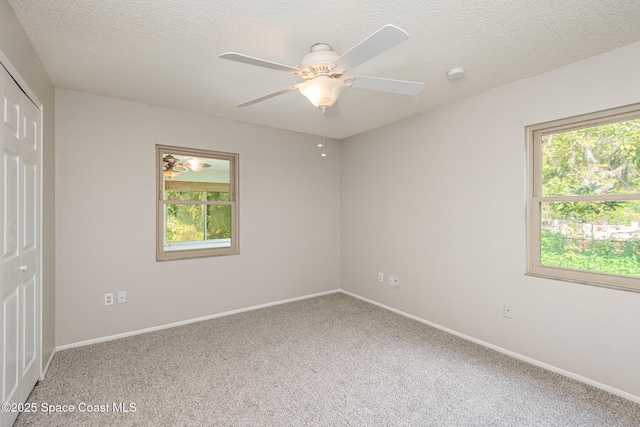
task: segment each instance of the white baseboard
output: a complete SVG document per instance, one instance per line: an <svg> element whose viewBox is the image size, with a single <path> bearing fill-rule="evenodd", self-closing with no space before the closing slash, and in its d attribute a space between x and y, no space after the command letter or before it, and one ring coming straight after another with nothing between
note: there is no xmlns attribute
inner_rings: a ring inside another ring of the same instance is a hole
<svg viewBox="0 0 640 427"><path fill-rule="evenodd" d="M58 349L54 348L43 370L42 371L39 379L42 380L44 380L55 355Z"/></svg>
<svg viewBox="0 0 640 427"><path fill-rule="evenodd" d="M287 303L340 292L398 314L475 343L515 358L531 364L592 386L629 400L640 404L640 397L574 373L520 354L472 337L394 308L341 289L338 289L319 293L238 309L202 317L172 323L94 339L63 345L55 348L47 364L41 377L43 380L55 354L59 351L127 337L188 324L212 319Z"/></svg>
<svg viewBox="0 0 640 427"><path fill-rule="evenodd" d="M118 334L89 340L63 345L56 347L53 354L59 351L104 342L141 334L170 328L207 320L259 309L292 302L316 297L333 293L340 292L337 288L336 290L327 291L273 302L229 311L197 318L185 320L153 327Z"/></svg>
<svg viewBox="0 0 640 427"><path fill-rule="evenodd" d="M340 290L340 292L401 315L412 319L459 337L499 352L531 364L592 386L637 403L640 403L640 397L632 394L601 383L591 379L557 367L520 354L475 338L407 313L366 298L360 296L344 290Z"/></svg>

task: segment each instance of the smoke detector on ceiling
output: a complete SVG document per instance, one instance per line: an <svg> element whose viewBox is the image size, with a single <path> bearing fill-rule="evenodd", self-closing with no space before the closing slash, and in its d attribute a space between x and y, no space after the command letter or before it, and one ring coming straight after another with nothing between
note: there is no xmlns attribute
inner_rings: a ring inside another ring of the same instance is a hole
<svg viewBox="0 0 640 427"><path fill-rule="evenodd" d="M449 70L448 69L447 75L448 79L453 80L459 79L465 76L465 71L463 67L456 67Z"/></svg>

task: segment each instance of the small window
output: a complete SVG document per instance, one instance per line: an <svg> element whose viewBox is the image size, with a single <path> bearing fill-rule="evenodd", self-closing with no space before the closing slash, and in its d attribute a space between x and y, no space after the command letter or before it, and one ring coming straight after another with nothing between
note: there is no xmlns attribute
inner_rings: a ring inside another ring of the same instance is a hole
<svg viewBox="0 0 640 427"><path fill-rule="evenodd" d="M626 107L528 127L529 185L528 227L529 247L529 273L547 277L640 291L640 105Z"/></svg>
<svg viewBox="0 0 640 427"><path fill-rule="evenodd" d="M157 241L156 260L169 260L234 254L238 254L238 154L156 145L157 180Z"/></svg>

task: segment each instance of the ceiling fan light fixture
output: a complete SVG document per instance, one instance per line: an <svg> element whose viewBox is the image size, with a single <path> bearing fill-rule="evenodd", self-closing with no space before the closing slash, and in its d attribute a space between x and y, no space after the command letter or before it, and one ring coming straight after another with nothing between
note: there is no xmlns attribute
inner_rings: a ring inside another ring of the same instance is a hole
<svg viewBox="0 0 640 427"><path fill-rule="evenodd" d="M189 166L194 172L198 172L199 171L203 168L204 164L200 159L194 158L191 158L187 159Z"/></svg>
<svg viewBox="0 0 640 427"><path fill-rule="evenodd" d="M320 75L313 79L299 85L298 88L301 93L315 106L323 110L332 106L336 102L338 98L346 88L346 85L341 80L333 78L329 76Z"/></svg>
<svg viewBox="0 0 640 427"><path fill-rule="evenodd" d="M168 170L163 170L163 175L168 178L170 179L178 175L179 173L179 172L172 169L166 169Z"/></svg>

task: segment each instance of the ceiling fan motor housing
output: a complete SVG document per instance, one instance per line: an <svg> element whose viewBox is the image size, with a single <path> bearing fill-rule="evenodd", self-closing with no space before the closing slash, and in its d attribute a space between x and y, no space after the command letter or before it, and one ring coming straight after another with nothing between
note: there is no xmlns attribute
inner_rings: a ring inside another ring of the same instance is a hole
<svg viewBox="0 0 640 427"><path fill-rule="evenodd" d="M340 77L346 71L344 70L335 69L334 61L340 57L338 53L333 51L330 45L323 43L317 43L310 48L311 52L305 55L299 63L299 69L308 69L313 75L308 78L314 78L320 75L324 75L336 78Z"/></svg>

